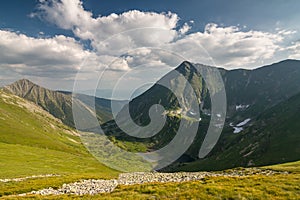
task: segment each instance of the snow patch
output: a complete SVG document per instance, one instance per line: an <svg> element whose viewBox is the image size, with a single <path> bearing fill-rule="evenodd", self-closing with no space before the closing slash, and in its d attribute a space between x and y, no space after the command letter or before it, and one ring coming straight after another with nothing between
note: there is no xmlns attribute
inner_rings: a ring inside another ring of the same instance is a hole
<svg viewBox="0 0 300 200"><path fill-rule="evenodd" d="M237 112L239 110L244 110L248 108L250 105L245 105L239 104L241 105L236 105L235 107Z"/></svg>
<svg viewBox="0 0 300 200"><path fill-rule="evenodd" d="M240 127L245 125L252 119L249 118L247 119L246 119L235 126Z"/></svg>
<svg viewBox="0 0 300 200"><path fill-rule="evenodd" d="M239 132L243 131L243 127L241 127L245 125L250 121L252 120L249 118L248 118L243 121L239 123L235 126L233 126L233 123L230 123L230 126L234 128L233 134L234 133L241 133Z"/></svg>
<svg viewBox="0 0 300 200"><path fill-rule="evenodd" d="M233 133L236 133L234 134L239 133L244 130L243 129L242 127L233 127L234 129Z"/></svg>

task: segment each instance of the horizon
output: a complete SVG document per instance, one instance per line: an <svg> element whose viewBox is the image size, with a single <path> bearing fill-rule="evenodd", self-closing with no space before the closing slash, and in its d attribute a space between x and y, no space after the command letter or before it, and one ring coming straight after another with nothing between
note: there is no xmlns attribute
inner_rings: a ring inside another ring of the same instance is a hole
<svg viewBox="0 0 300 200"><path fill-rule="evenodd" d="M120 98L112 98L111 91L101 90L95 89L97 90L91 89L89 90L77 91L76 94L82 94L110 100L123 101L127 101L139 96L145 92L152 87L155 83L152 83L154 84L148 86L148 87L138 91L135 91L132 95L130 99ZM30 79L26 78L23 78L19 79L4 85L0 85L0 89L6 86L11 85L20 81L29 81L29 82L41 87L54 91L61 92L68 92L72 93L75 91L71 90L61 90L60 88L54 89L56 88L49 88ZM269 67L273 65L278 64L283 62L294 61L299 61L300 63L300 60L294 59L287 59L283 60L266 65L257 67L252 69L245 69L241 68L233 69L224 69L223 67L219 66L210 66L206 65L209 67L214 67L220 69L227 70L225 71L244 70L252 71L254 70L258 70L262 68ZM205 64L197 63L192 63L188 61L185 60L179 65L172 69L161 77L161 78L173 70L177 69L182 64L186 62L196 65L201 64L199 65L203 65ZM120 91L122 95L122 93L126 94L127 90L124 91Z"/></svg>
<svg viewBox="0 0 300 200"><path fill-rule="evenodd" d="M0 85L5 85L22 78L27 78L44 86L51 89L72 91L75 84L82 90L88 90L95 87L101 90L130 91L138 85L150 85L154 83L185 60L192 62L229 69L252 69L278 62L287 59L300 59L300 27L298 22L300 17L297 7L300 3L294 0L287 2L275 1L271 3L264 1L246 1L242 3L235 0L225 3L219 0L209 1L192 1L188 4L181 0L175 3L168 1L154 3L142 2L135 0L130 3L118 0L110 2L91 0L87 1L79 0L68 1L40 0L29 0L25 2L17 0L3 2L0 11L0 68Z"/></svg>
<svg viewBox="0 0 300 200"><path fill-rule="evenodd" d="M92 89L88 90L77 91L76 94L82 94L99 98L111 100L122 101L126 101L131 100L139 96L145 92L152 87L155 83L147 87L140 90L134 91L134 94L132 94L130 99L114 98L112 98L111 91L100 90L96 89L97 90ZM65 90L49 88L45 86L27 78L22 78L2 86L0 84L0 89L6 86L14 84L20 81L27 81L31 83L40 87L54 91L61 92L67 92L74 93L74 91L72 90ZM220 69L227 70L225 71L244 70L252 71L254 70L258 70L262 68L269 67L284 62L292 61L296 61L300 62L300 60L294 59L286 59L268 65L260 66L256 68L250 69L245 69L241 68L235 69L230 69L228 70L223 68L219 66L207 66L210 67L214 67ZM190 63L194 65L199 65L197 64L204 65L200 63L192 63L188 61L185 60L179 65L162 76L162 77L169 73L173 70L177 69L182 64L186 62ZM122 93L126 94L127 91L120 91L122 95Z"/></svg>

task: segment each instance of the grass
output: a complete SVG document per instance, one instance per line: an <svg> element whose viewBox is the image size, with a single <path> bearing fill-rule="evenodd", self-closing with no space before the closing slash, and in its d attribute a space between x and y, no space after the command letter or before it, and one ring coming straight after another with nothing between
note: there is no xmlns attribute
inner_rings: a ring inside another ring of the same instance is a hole
<svg viewBox="0 0 300 200"><path fill-rule="evenodd" d="M146 185L141 185L126 187L120 187L110 195L107 194L94 197L96 199L101 197L111 199L115 198L126 199L153 199L157 198L162 199L296 199L300 196L299 187L300 175L279 175L274 177L260 176L237 178L216 177L207 179L202 181L181 183L152 184Z"/></svg>
<svg viewBox="0 0 300 200"><path fill-rule="evenodd" d="M203 179L199 181L176 183L157 183L128 186L118 186L112 193L106 194L101 194L93 196L86 195L84 196L64 195L56 196L41 196L33 195L25 197L18 197L17 199L276 199L299 199L300 193L300 175L299 171L300 165L300 161L296 162L264 167L265 168L276 170L286 170L292 172L288 174L281 174L269 176L262 175L258 175L243 177L212 177ZM10 199L15 199L17 197L7 198Z"/></svg>
<svg viewBox="0 0 300 200"><path fill-rule="evenodd" d="M0 196L11 194L17 194L52 186L57 187L62 185L63 183L72 182L82 179L93 178L112 178L117 177L118 172L107 167L96 160L87 150L83 145L79 137L75 135L75 131L64 125L59 121L35 105L17 97L0 91L0 179L9 178L18 178L35 175L54 174L61 175L58 177L32 179L20 182L0 183Z"/></svg>
<svg viewBox="0 0 300 200"><path fill-rule="evenodd" d="M300 193L300 185L299 187L300 178L300 174L289 174L287 175L282 175L266 176L258 175L246 177L215 177L209 178L199 181L179 183L158 183L129 186L118 186L116 190L109 194L103 194L92 196L75 196L71 195L51 196L43 197L45 196L30 196L23 199L37 198L38 199L299 199Z"/></svg>
<svg viewBox="0 0 300 200"><path fill-rule="evenodd" d="M281 171L287 171L295 173L300 173L300 161L295 161L297 162L291 162L280 164L274 165L263 167L264 168L276 170Z"/></svg>

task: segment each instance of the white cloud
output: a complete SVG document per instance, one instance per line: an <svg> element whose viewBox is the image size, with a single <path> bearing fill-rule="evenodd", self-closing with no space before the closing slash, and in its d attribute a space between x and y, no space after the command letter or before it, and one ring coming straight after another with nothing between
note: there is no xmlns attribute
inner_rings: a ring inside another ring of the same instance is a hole
<svg viewBox="0 0 300 200"><path fill-rule="evenodd" d="M277 30L273 33L254 30L247 30L234 26L219 26L213 23L207 24L203 32L193 32L191 27L195 22L191 20L181 26L177 25L180 19L177 14L169 12L165 13L147 12L133 10L118 14L113 13L106 16L94 17L90 11L85 10L81 0L40 0L38 7L38 12L28 15L32 17L38 17L54 24L63 29L72 30L75 36L83 40L90 40L94 51L86 50L81 43L72 38L61 35L50 38L34 38L7 30L0 31L0 69L6 73L14 72L23 75L34 75L44 77L60 77L70 81L80 67L85 74L86 79L98 77L95 72L99 72L108 66L112 77L118 79L118 73L123 73L139 67L143 68L160 69L164 74L167 67L174 67L184 60L211 65L215 64L228 69L239 68L252 68L260 66L262 61L272 61L278 52L289 52L291 58L300 58L300 44L296 43L288 47L283 45L284 41L296 32L292 30Z"/></svg>
<svg viewBox="0 0 300 200"><path fill-rule="evenodd" d="M282 29L284 30L280 29L278 31L279 36L280 35L285 35L283 36L288 35L292 35L298 32L295 30L286 30Z"/></svg>
<svg viewBox="0 0 300 200"><path fill-rule="evenodd" d="M191 26L190 26L186 23L182 26L183 27L179 29L179 33L182 34L182 35L187 33L191 28Z"/></svg>
<svg viewBox="0 0 300 200"><path fill-rule="evenodd" d="M217 65L227 68L231 68L246 67L250 68L260 60L263 59L270 59L279 48L283 39L282 35L258 31L249 31L245 32L234 26L224 27L220 27L216 24L208 24L205 28L204 32L198 32L189 34L169 46L177 52L182 52L184 56L193 62L209 62L205 50ZM200 50L196 51L194 47L198 45L204 48L197 48Z"/></svg>
<svg viewBox="0 0 300 200"><path fill-rule="evenodd" d="M77 0L64 0L58 1L50 0L42 2L39 6L39 16L51 22L64 29L73 30L75 35L82 39L88 39L92 41L93 47L99 51L103 51L108 54L107 49L115 50L122 46L130 45L133 47L138 47L150 45L158 45L170 42L175 38L177 33L175 30L179 17L175 14L170 12L166 13L144 12L136 10L132 10L121 14L117 14L113 13L107 16L102 16L95 18L92 17L92 13L85 10L84 9L81 1ZM139 29L137 34L134 32L129 32L119 35L114 38L114 43L111 41L109 45L102 41L112 36L133 29ZM149 28L151 28L151 33L149 36Z"/></svg>
<svg viewBox="0 0 300 200"><path fill-rule="evenodd" d="M130 66L129 68L128 63L126 59L117 59L112 63L110 65L110 69L113 70L119 71L118 70L122 71L126 71L130 70Z"/></svg>
<svg viewBox="0 0 300 200"><path fill-rule="evenodd" d="M188 33L192 27L188 23L184 23L182 27L178 27L179 17L174 13L165 13L145 12L134 10L125 12L121 14L111 14L107 16L101 16L94 18L91 12L85 10L80 0L63 0L59 1L49 0L41 3L39 7L40 12L40 16L62 28L73 30L74 34L82 39L87 39L92 41L92 46L97 50L98 54L115 56L119 56L124 53L130 50L143 47L158 47L179 53L185 58L192 61L212 64L209 58L205 51L208 53L217 65L227 68L237 68L241 67L252 68L256 66L263 60L269 59L280 49L280 45L285 35L291 35L293 31L282 30L277 33L271 33L259 31L242 31L237 26L221 27L216 24L207 24L203 32ZM194 24L191 20L190 24Z"/></svg>
<svg viewBox="0 0 300 200"><path fill-rule="evenodd" d="M290 53L289 58L292 59L300 59L300 42L296 42L294 43L290 46L287 48Z"/></svg>
<svg viewBox="0 0 300 200"><path fill-rule="evenodd" d="M92 53L83 49L82 46L75 39L61 35L56 36L52 38L37 38L29 37L23 34L19 34L9 31L0 30L0 65L1 69L8 68L17 72L20 74L34 74L38 76L56 76L65 77L77 72L81 65L87 57L97 57ZM96 62L92 63L85 63L88 65L95 65ZM90 62L93 59L89 59Z"/></svg>

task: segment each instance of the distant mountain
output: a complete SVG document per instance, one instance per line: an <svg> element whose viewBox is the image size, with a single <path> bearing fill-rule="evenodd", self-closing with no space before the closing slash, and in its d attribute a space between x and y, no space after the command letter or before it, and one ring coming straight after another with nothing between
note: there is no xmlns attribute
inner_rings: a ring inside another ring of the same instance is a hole
<svg viewBox="0 0 300 200"><path fill-rule="evenodd" d="M245 156L245 159L237 159L233 151L237 151L237 147L244 149L253 142L251 134L241 138L241 135L247 132L247 126L257 126L257 118L267 112L272 112L270 109L282 102L286 101L294 95L300 93L300 61L292 60L286 60L281 62L253 70L230 70L218 69L222 77L226 89L227 101L227 114L225 126L220 139L214 149L206 158L206 170L239 166L270 164L282 162L284 157L288 161L295 160L296 156L300 159L296 146L292 146L288 151L281 152L286 156L276 154L270 160L263 154L255 154L261 157L262 161ZM180 124L180 120L190 120L190 123L195 123L189 118L185 117L189 112L191 102L187 101L191 96L191 92L186 92L187 84L185 80L191 85L197 97L202 120L199 125L198 133L193 144L179 160L177 165L169 168L166 170L176 170L183 162L197 160L200 147L206 134L211 116L210 115L211 108L210 101L211 96L218 94L220 83L213 86L213 91L208 91L207 84L202 76L210 73L213 67L198 64L194 64L187 62L183 62L180 66L166 75L147 91L134 99L121 111L117 117L124 127L128 126L132 123L128 121L126 110L129 110L131 117L136 124L144 126L150 123L149 110L152 105L159 104L163 105L168 112L159 114L167 114L167 120L165 125L157 135L145 139L132 137L125 133L121 129L114 120L106 123L101 126L109 137L119 145L128 150L134 151L146 147L147 151L151 151L159 149L166 145L173 139L176 134ZM271 138L278 137L272 141L272 145L284 147L288 143L280 143L280 134L274 131ZM210 159L218 158L227 160L232 165L227 165L220 162L211 163ZM267 126L271 127L283 122L272 120L274 121L264 120ZM173 93L180 94L178 97L185 104L180 108L179 102ZM160 85L163 83L172 86L173 92ZM224 152L227 145L232 146L227 156ZM287 132L288 137L297 134L294 128L292 132ZM298 123L297 119L291 118L290 120L292 124ZM261 147L266 139L263 137L262 141L257 141ZM256 129L257 133L262 134L263 129ZM234 130L241 133L234 134ZM211 80L212 83L217 80ZM236 139L237 136L240 140Z"/></svg>
<svg viewBox="0 0 300 200"><path fill-rule="evenodd" d="M61 119L63 123L71 127L75 127L72 110L72 93L59 91L54 91L47 89L35 84L28 80L23 79L2 88L6 91L35 103L40 106L51 114L57 118ZM98 98L93 98L95 97L79 94L74 94L76 98L74 98L76 103L84 110L91 110L94 101L98 120L102 123L113 118L112 117L110 106L111 101L109 100Z"/></svg>

